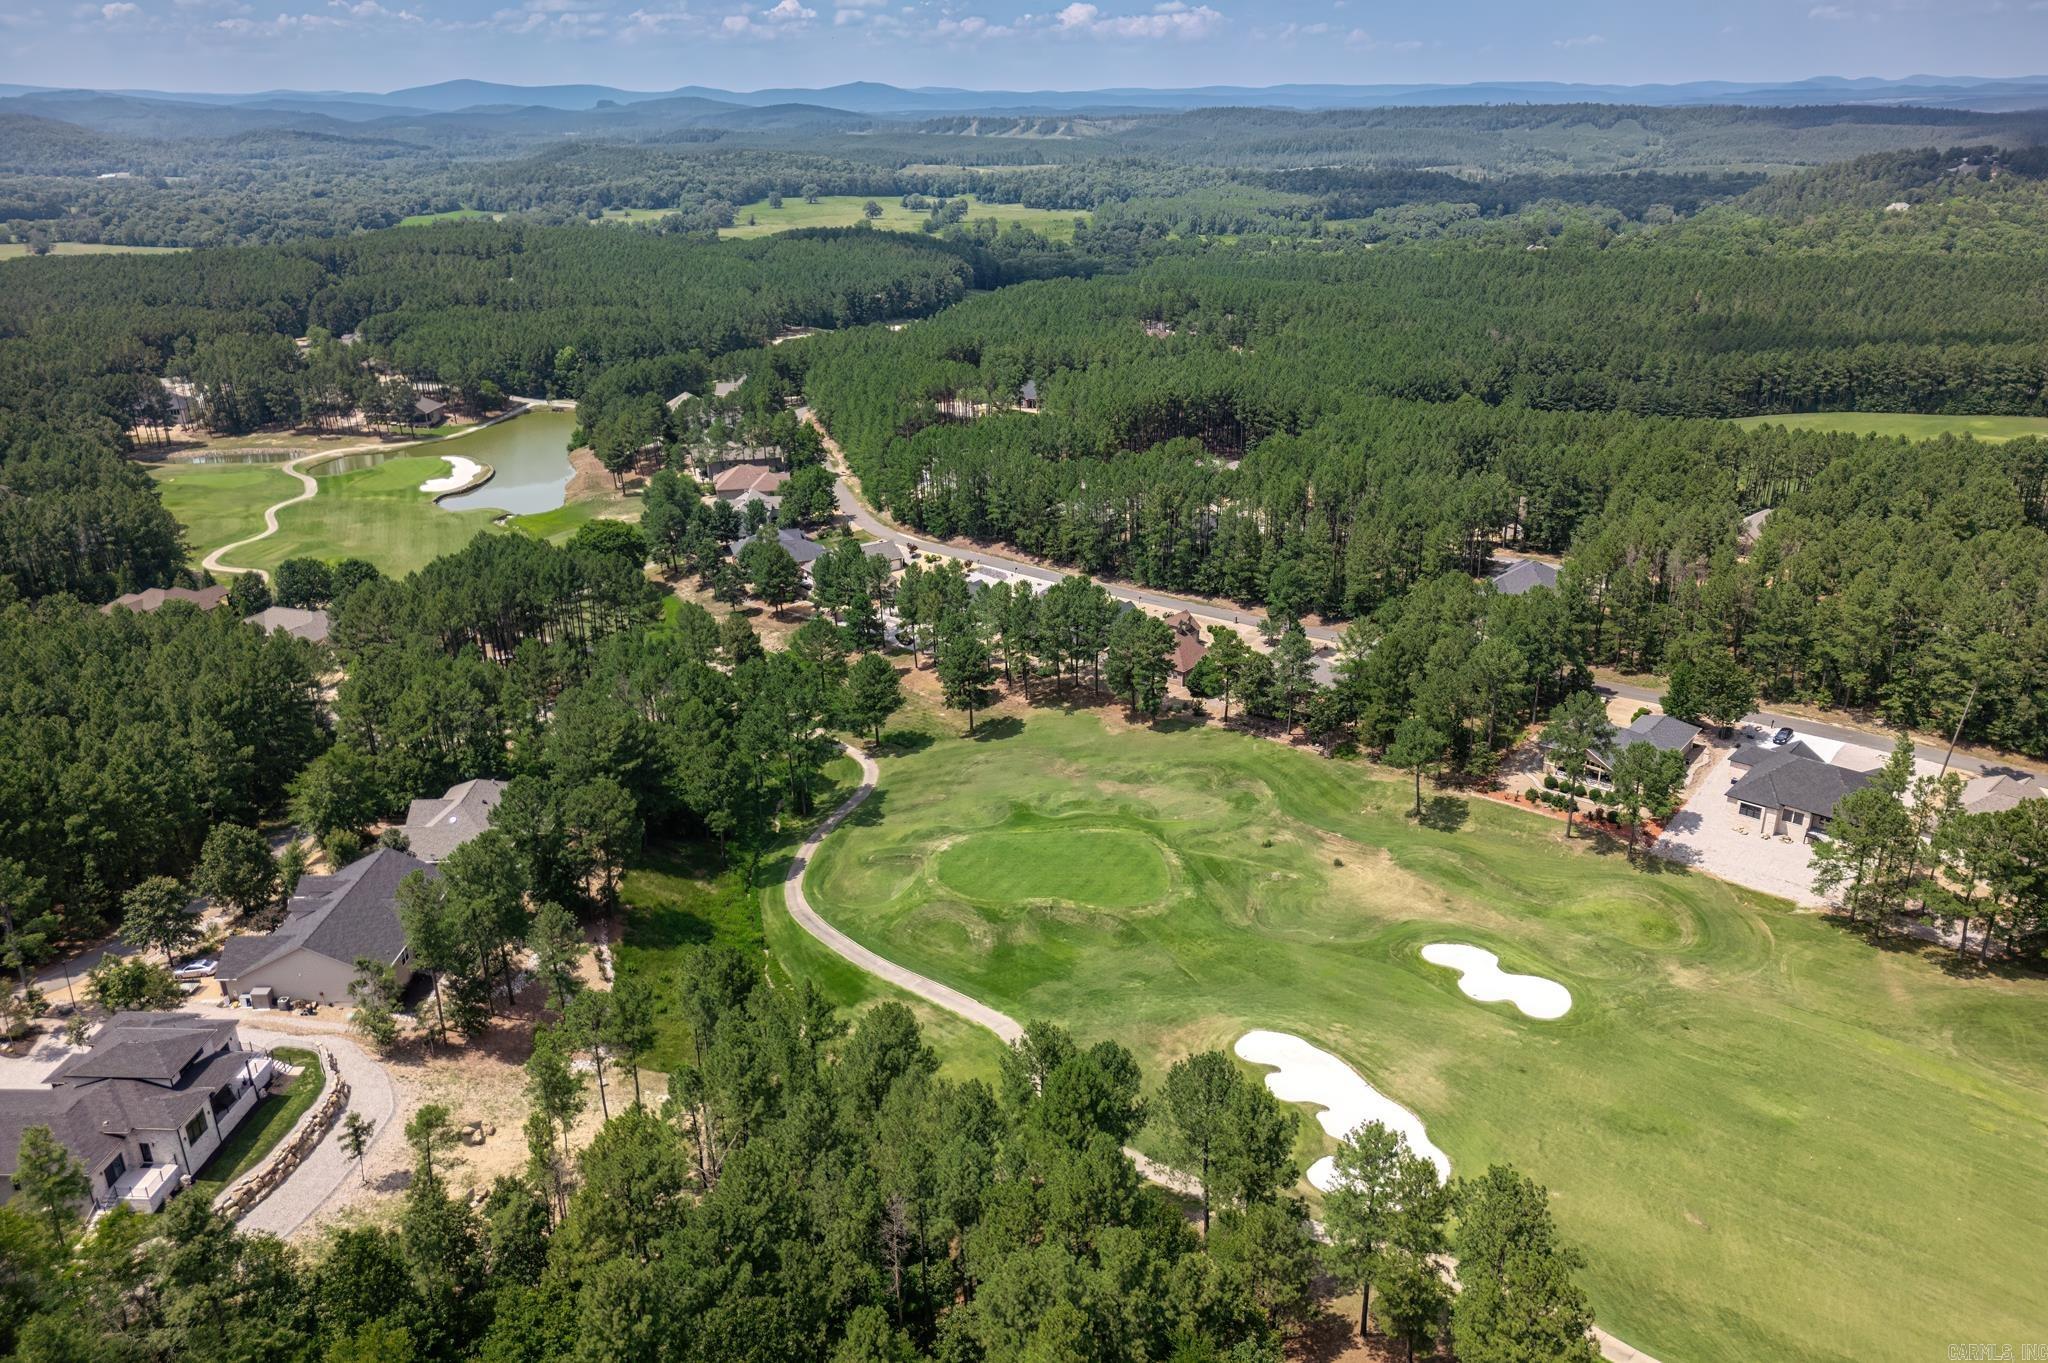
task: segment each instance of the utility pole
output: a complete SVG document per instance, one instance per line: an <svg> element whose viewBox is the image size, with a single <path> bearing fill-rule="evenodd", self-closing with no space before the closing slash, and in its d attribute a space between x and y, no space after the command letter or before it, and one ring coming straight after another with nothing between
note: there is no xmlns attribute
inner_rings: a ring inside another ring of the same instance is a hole
<svg viewBox="0 0 2048 1363"><path fill-rule="evenodd" d="M1956 746L1959 740L1961 730L1966 722L1978 693L1981 679L1973 679L1972 687L1963 712L1954 728L1941 768L1940 775L1946 775Z"/></svg>

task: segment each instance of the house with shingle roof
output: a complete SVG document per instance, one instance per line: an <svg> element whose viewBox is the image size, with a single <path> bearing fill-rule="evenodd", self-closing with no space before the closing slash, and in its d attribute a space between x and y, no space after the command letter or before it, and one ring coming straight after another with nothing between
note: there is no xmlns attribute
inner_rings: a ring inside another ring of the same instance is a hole
<svg viewBox="0 0 2048 1363"><path fill-rule="evenodd" d="M502 797L506 783L494 779L480 778L458 784L437 799L413 799L401 831L405 834L411 855L431 864L441 862L455 849L488 827L490 814Z"/></svg>
<svg viewBox="0 0 2048 1363"><path fill-rule="evenodd" d="M1988 813L2008 810L2026 801L2048 797L2048 792L2039 779L2028 774L1999 773L1982 775L1965 786L1963 794L1963 809L1970 813Z"/></svg>
<svg viewBox="0 0 2048 1363"><path fill-rule="evenodd" d="M1635 743L1647 743L1657 751L1681 753L1687 768L1704 749L1702 729L1698 726L1662 713L1639 715L1629 726L1618 731L1608 744L1587 753L1586 779L1610 782L1612 761Z"/></svg>
<svg viewBox="0 0 2048 1363"><path fill-rule="evenodd" d="M1188 676L1206 655L1209 646L1203 638L1200 624L1189 611L1183 610L1166 619L1166 623L1174 636L1173 670L1184 684Z"/></svg>
<svg viewBox="0 0 2048 1363"><path fill-rule="evenodd" d="M1724 795L1739 819L1755 821L1765 837L1783 833L1810 838L1823 834L1841 798L1871 783L1872 775L1824 762L1809 752L1780 748L1753 755L1746 773L1730 785Z"/></svg>
<svg viewBox="0 0 2048 1363"><path fill-rule="evenodd" d="M1520 595L1539 587L1556 588L1561 573L1557 566L1534 559L1516 559L1491 578L1492 584L1501 595Z"/></svg>
<svg viewBox="0 0 2048 1363"><path fill-rule="evenodd" d="M269 1055L242 1046L235 1022L172 1013L116 1013L100 1028L87 1050L67 1058L47 1075L41 1088L0 1090L0 1203L9 1197L23 1133L32 1126L45 1126L87 1171L93 1204L105 1208L120 1202L150 1213L199 1171L261 1100L275 1067Z"/></svg>
<svg viewBox="0 0 2048 1363"><path fill-rule="evenodd" d="M244 623L254 625L266 633L280 632L317 643L325 643L329 637L330 625L328 613L322 609L309 609L274 605L244 618Z"/></svg>
<svg viewBox="0 0 2048 1363"><path fill-rule="evenodd" d="M186 602L204 611L215 609L227 599L230 590L224 586L213 586L199 589L175 588L151 588L117 597L100 608L103 614L111 613L115 608L124 608L137 613L153 613L171 602Z"/></svg>
<svg viewBox="0 0 2048 1363"><path fill-rule="evenodd" d="M381 847L332 874L302 878L288 905L284 921L270 934L230 937L223 947L216 975L224 994L307 1000L331 1004L346 1002L358 959L367 958L392 966L402 986L409 974L405 934L396 911L398 884L415 871L436 878L438 869L410 853Z"/></svg>

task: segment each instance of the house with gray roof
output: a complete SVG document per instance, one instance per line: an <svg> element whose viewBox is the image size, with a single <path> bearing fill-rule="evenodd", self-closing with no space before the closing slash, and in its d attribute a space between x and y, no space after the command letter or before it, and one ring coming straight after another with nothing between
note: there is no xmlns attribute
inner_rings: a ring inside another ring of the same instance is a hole
<svg viewBox="0 0 2048 1363"><path fill-rule="evenodd" d="M458 847L488 827L490 814L502 797L506 783L494 779L480 778L457 784L438 799L413 799L401 830L407 839L409 853L427 863L439 863Z"/></svg>
<svg viewBox="0 0 2048 1363"><path fill-rule="evenodd" d="M1792 751L1790 747L1757 752L1747 764L1748 770L1728 787L1725 796L1739 819L1756 822L1765 837L1786 834L1810 839L1823 834L1841 798L1871 783L1872 775L1827 763L1805 751Z"/></svg>
<svg viewBox="0 0 2048 1363"><path fill-rule="evenodd" d="M163 588L150 588L122 595L100 607L102 614L109 614L118 607L137 613L152 613L173 602L186 602L201 610L213 610L227 600L230 591L224 585L195 589L177 587Z"/></svg>
<svg viewBox="0 0 2048 1363"><path fill-rule="evenodd" d="M205 1164L262 1099L275 1067L270 1055L243 1047L234 1022L163 1013L117 1013L101 1026L85 1051L72 1055L50 1072L40 1088L0 1090L0 1203L10 1196L22 1135L31 1126L45 1126L87 1171L93 1205L106 1208L122 1202L141 1212L154 1212Z"/></svg>
<svg viewBox="0 0 2048 1363"><path fill-rule="evenodd" d="M302 877L279 927L269 934L231 937L224 945L216 975L223 993L265 1003L284 997L334 1004L346 1003L358 959L367 958L392 966L402 986L409 974L405 934L396 911L398 884L415 871L436 878L438 869L410 853L380 847L331 875Z"/></svg>
<svg viewBox="0 0 2048 1363"><path fill-rule="evenodd" d="M1966 784L1963 794L1963 808L1969 813L1988 813L2008 810L2026 801L2048 797L2048 792L2039 779L2029 774L2000 772L1996 774L1985 774Z"/></svg>
<svg viewBox="0 0 2048 1363"><path fill-rule="evenodd" d="M1516 559L1491 578L1495 590L1504 595L1520 595L1539 587L1556 588L1561 570L1557 566L1534 559Z"/></svg>
<svg viewBox="0 0 2048 1363"><path fill-rule="evenodd" d="M772 540L779 543L806 573L814 562L829 552L826 547L793 528L781 528L774 531ZM745 538L727 544L728 552L737 558L750 541ZM754 538L771 539L766 527Z"/></svg>
<svg viewBox="0 0 2048 1363"><path fill-rule="evenodd" d="M243 619L245 623L254 625L266 633L281 632L317 643L325 643L329 636L330 626L328 614L324 609L309 609L274 605Z"/></svg>
<svg viewBox="0 0 2048 1363"><path fill-rule="evenodd" d="M1622 752L1637 743L1647 743L1657 751L1681 753L1687 768L1705 749L1700 727L1666 714L1654 713L1639 716L1628 726L1618 731L1606 746L1588 753L1586 778L1604 783L1611 781L1611 763Z"/></svg>

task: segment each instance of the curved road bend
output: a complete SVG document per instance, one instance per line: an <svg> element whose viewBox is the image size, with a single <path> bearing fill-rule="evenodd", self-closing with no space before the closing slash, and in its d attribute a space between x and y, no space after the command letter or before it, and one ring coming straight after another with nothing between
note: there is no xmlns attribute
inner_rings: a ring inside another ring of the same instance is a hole
<svg viewBox="0 0 2048 1363"><path fill-rule="evenodd" d="M880 777L876 763L853 744L842 744L842 749L860 765L862 783L804 840L786 872L784 887L785 906L793 919L818 941L857 967L911 994L990 1030L1007 1045L1021 1038L1024 1030L1015 1019L946 985L885 959L824 920L809 902L803 883L809 864L823 842L875 791ZM1189 1175L1152 1161L1131 1147L1124 1148L1141 1177L1184 1195L1195 1195L1199 1187ZM1594 1332L1604 1357L1611 1363L1658 1363L1653 1358L1597 1328Z"/></svg>

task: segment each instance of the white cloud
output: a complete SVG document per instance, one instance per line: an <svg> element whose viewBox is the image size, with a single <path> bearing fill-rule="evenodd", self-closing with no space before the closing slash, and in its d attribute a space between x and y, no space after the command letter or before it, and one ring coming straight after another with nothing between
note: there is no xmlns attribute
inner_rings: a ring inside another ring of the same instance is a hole
<svg viewBox="0 0 2048 1363"><path fill-rule="evenodd" d="M1406 53L1420 50L1424 44L1418 40L1387 40L1378 38L1363 28L1353 28L1346 34L1345 41L1348 46L1367 51L1383 51L1399 53Z"/></svg>
<svg viewBox="0 0 2048 1363"><path fill-rule="evenodd" d="M801 4L799 0L780 0L776 5L761 12L763 20L770 24L782 26L805 24L816 18L816 11Z"/></svg>
<svg viewBox="0 0 2048 1363"><path fill-rule="evenodd" d="M1606 41L1603 35L1596 33L1582 35L1554 40L1552 46L1563 49L1571 49L1603 45Z"/></svg>
<svg viewBox="0 0 2048 1363"><path fill-rule="evenodd" d="M1820 4L1812 7L1808 13L1808 18L1829 21L1846 21L1857 17L1855 11L1846 6L1835 4Z"/></svg>
<svg viewBox="0 0 2048 1363"><path fill-rule="evenodd" d="M1197 39L1208 35L1224 23L1224 14L1207 5L1189 5L1180 0L1166 0L1148 13L1127 15L1104 15L1097 5L1076 1L1059 11L1052 19L1055 32L1127 39L1153 39L1166 38Z"/></svg>
<svg viewBox="0 0 2048 1363"><path fill-rule="evenodd" d="M114 2L102 4L99 8L100 17L107 23L117 23L139 16L141 11L139 6L126 0L114 0Z"/></svg>

